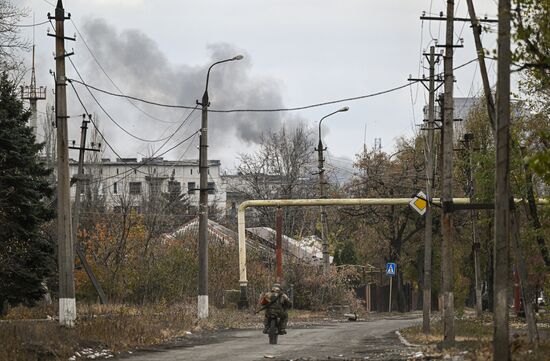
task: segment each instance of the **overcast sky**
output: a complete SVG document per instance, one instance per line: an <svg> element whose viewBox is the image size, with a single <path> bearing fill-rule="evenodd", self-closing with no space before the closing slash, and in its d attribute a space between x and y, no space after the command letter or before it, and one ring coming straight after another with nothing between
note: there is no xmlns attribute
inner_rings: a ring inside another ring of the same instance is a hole
<svg viewBox="0 0 550 361"><path fill-rule="evenodd" d="M422 22L419 17L423 11L439 14L446 6L445 0L299 0L199 0L64 0L64 6L73 18L65 24L66 35L72 36L78 28L82 35L76 42L67 42L67 50L76 50L72 60L87 83L118 93L97 62L125 94L163 103L192 105L202 96L207 67L215 61L243 53L245 60L220 65L212 71L209 91L212 109L294 107L373 93L405 84L409 75L417 76L427 72L421 53L437 38L442 45L445 35L444 22ZM392 152L397 137L412 135L416 124L420 124L427 94L421 85L414 86L376 97L295 112L279 113L212 114L209 124L210 158L222 160L222 168L235 169L238 153L252 151L258 145L260 133L303 121L315 128L321 117L343 106L350 106L350 112L337 114L323 122L323 139L330 153L329 163L347 168L366 142L369 148L373 146L374 138L381 138L383 150ZM136 103L140 110L126 100L94 93L102 107L125 129L139 138L155 140L171 135L189 111L160 108ZM130 137L115 125L82 86L75 85L89 112L96 113L107 139L122 157L146 156L161 146L163 142L147 143ZM54 86L48 71L56 68L53 58L54 38L46 36L48 24L36 27L35 36L38 85ZM456 72L455 96L464 97L479 94L481 87L477 63L472 63ZM455 23L455 42L464 37L464 47L455 51L455 67L475 58L473 38L469 24ZM37 23L45 20L48 12L54 13L55 0L15 0L33 12ZM196 111L163 150L189 136L199 128L200 111ZM187 142L166 155L165 159L198 158L196 137L193 143ZM496 12L495 0L477 0L477 15L494 17ZM81 114L83 110L69 86L69 115ZM79 117L69 119L71 139L78 139L80 121ZM455 0L457 16L467 17L466 0ZM490 50L496 47L494 27L493 32L484 36L484 46ZM489 61L490 79L495 80L496 63ZM69 78L79 78L69 62L66 73ZM32 29L24 29L23 34L32 40ZM44 112L47 102L40 102L39 109ZM48 91L48 102L53 104L53 94ZM32 24L32 15L23 21ZM115 157L110 151L106 156ZM93 53L86 48L84 40Z"/></svg>

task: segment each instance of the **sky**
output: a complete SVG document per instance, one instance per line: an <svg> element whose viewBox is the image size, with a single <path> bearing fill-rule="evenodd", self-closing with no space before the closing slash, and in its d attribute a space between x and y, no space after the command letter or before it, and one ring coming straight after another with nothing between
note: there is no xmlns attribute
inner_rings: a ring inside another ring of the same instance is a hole
<svg viewBox="0 0 550 361"><path fill-rule="evenodd" d="M76 68L86 83L110 91L162 103L194 106L204 90L207 69L213 62L242 54L245 59L218 65L211 72L209 90L211 109L266 109L296 107L369 94L405 85L409 76L418 77L427 74L427 63L422 55L437 39L443 45L445 36L445 23L438 21L420 21L422 12L437 14L446 9L446 0L292 0L64 0L64 7L72 16L65 24L67 37L77 33L77 42L66 42L67 50L76 52L67 65L67 77L78 80ZM392 153L399 137L412 137L422 122L422 108L426 104L427 94L421 84L415 84L400 90L374 97L291 112L209 114L209 158L221 160L223 169L233 172L237 167L239 154L252 152L259 146L262 133L295 126L301 121L313 128L316 139L319 119L346 105L351 109L347 112L335 114L323 121L323 144L328 147L328 166L349 173L356 155L366 146L372 149L375 138L381 138L382 150ZM121 157L140 157L160 154L195 133L200 128L200 111L162 108L94 92L97 103L84 86L74 85L88 112L94 114L106 139ZM53 79L49 72L54 69L54 38L46 36L49 23L35 27L37 84L48 86L48 100L39 102L40 112L53 104ZM474 62L455 72L455 98L479 95L482 89L478 65ZM455 50L454 65L458 66L477 57L469 24L457 22L455 26L455 43L464 38L464 47ZM29 17L20 21L25 24L47 20L47 12L54 13L55 0L15 0L30 11ZM68 95L70 137L78 141L83 108L69 85ZM165 159L198 159L198 140L195 136L164 155ZM496 0L479 0L475 2L478 16L496 17ZM492 31L483 35L484 45L488 50L496 48L496 26ZM468 17L466 0L455 0L455 16ZM489 77L494 84L496 64L489 60ZM22 35L32 41L32 28L23 28ZM170 136L182 124L179 131L167 141L153 142ZM27 52L24 59L30 68L31 56ZM105 157L116 158L111 150L106 150ZM44 115L39 113L39 125Z"/></svg>

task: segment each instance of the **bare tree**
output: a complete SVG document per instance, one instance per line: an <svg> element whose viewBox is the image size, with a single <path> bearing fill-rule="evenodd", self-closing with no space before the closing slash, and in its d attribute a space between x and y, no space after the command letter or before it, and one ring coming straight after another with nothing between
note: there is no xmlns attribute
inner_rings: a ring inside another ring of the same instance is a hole
<svg viewBox="0 0 550 361"><path fill-rule="evenodd" d="M311 130L302 123L291 129L284 127L278 132L262 135L260 149L254 153L241 155L238 170L242 183L234 190L242 194L243 198L252 199L280 199L303 198L314 198L317 193L317 179L315 175L315 165L313 157L314 143ZM285 209L284 233L293 236L297 236L314 231L316 212L303 208ZM258 212L257 222L265 226L274 224L274 209L260 208Z"/></svg>
<svg viewBox="0 0 550 361"><path fill-rule="evenodd" d="M0 0L0 66L5 70L10 72L16 84L19 83L24 72L22 71L23 67L21 62L16 53L21 50L27 50L30 44L22 38L19 33L20 28L19 21L28 14L28 9L22 9L13 4L10 0Z"/></svg>

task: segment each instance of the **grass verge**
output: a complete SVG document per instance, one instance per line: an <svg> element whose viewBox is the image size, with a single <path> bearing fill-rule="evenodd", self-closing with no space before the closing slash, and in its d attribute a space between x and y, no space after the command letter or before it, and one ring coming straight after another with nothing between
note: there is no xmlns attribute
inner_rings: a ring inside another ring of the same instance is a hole
<svg viewBox="0 0 550 361"><path fill-rule="evenodd" d="M425 335L422 331L422 324L401 330L402 335L411 343L420 345L426 359L444 359L446 355L457 357L458 360L492 360L492 339L493 327L491 315L485 315L482 319L470 318L466 317L455 320L455 337L456 341L452 346L441 342L443 338L443 326L440 320L431 323L431 334ZM512 318L510 325L510 333L511 337L510 346L513 361L536 361L549 360L550 350L550 342L545 331L545 324L539 325L540 343L536 345L528 342L525 323L520 319Z"/></svg>

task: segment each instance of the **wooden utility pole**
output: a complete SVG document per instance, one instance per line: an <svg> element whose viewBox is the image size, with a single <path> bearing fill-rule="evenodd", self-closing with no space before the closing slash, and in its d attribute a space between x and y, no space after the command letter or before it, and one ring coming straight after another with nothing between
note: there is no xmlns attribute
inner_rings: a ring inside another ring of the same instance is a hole
<svg viewBox="0 0 550 361"><path fill-rule="evenodd" d="M494 267L494 321L493 356L494 360L503 361L510 360L509 336L508 291L510 272L509 252L510 230L510 206L511 198L509 172L510 114L510 65L511 61L510 34L511 5L510 0L499 0L498 7L498 37L497 41L498 47L497 56L498 60L497 79L496 128L496 160L495 183L495 223L494 254L495 258Z"/></svg>
<svg viewBox="0 0 550 361"><path fill-rule="evenodd" d="M431 298L432 284L432 238L433 230L432 221L433 217L431 201L432 197L434 180L434 156L433 152L434 144L435 116L435 93L436 89L435 85L436 81L440 82L443 80L435 78L435 65L438 61L439 54L435 54L435 47L431 45L429 54L423 54L428 58L429 66L429 84L427 88L429 93L428 108L428 119L427 132L426 159L426 192L427 204L425 216L425 231L424 254L424 269L423 292L423 330L424 334L430 334L430 328ZM421 81L424 86L425 78L419 79L415 79L409 78L409 81Z"/></svg>
<svg viewBox="0 0 550 361"><path fill-rule="evenodd" d="M83 188L84 178L84 165L85 151L91 151L98 152L100 149L90 148L86 148L86 139L89 120L86 119L84 114L81 127L81 134L80 147L68 147L71 149L79 149L79 156L78 169L76 177L75 198L73 210L72 214L73 220L72 226L73 234L72 233L74 247L79 259L95 289L98 294L101 304L107 304L107 299L105 294L86 258L78 239L79 216L80 212L81 196ZM92 117L89 114L88 117Z"/></svg>
<svg viewBox="0 0 550 361"><path fill-rule="evenodd" d="M476 49L484 91L489 118L493 131L495 128L495 109L494 102L489 82L485 60L484 51L481 40L481 36L482 28L479 20L476 15L473 0L467 0L468 9L470 17Z"/></svg>
<svg viewBox="0 0 550 361"><path fill-rule="evenodd" d="M444 46L445 48L444 63L444 94L443 127L442 131L444 139L443 150L442 189L441 193L443 213L442 218L442 261L443 283L442 287L443 293L443 333L444 341L452 343L455 339L454 318L454 296L453 287L454 283L453 260L453 170L454 114L453 109L454 105L453 92L454 78L453 74L454 30L454 0L447 0L446 42Z"/></svg>
<svg viewBox="0 0 550 361"><path fill-rule="evenodd" d="M68 153L68 141L67 110L65 64L65 39L71 39L64 36L64 21L69 18L65 16L62 0L58 0L55 11L56 31L54 35L56 39L56 104L57 142L57 167L58 173L57 196L57 222L58 244L59 290L59 321L62 326L73 327L76 317L76 310L74 276L74 260L71 225L69 160Z"/></svg>
<svg viewBox="0 0 550 361"><path fill-rule="evenodd" d="M480 244L477 235L477 210L473 209L470 211L472 232L472 248L474 255L475 290L476 302L475 307L476 317L480 318L482 315L482 292L481 283L480 248ZM472 204L474 203L475 188L473 164L473 151L474 151L472 142L474 138L473 133L466 133L464 136L464 145L468 153L469 160L468 173L469 177L468 186L468 195Z"/></svg>
<svg viewBox="0 0 550 361"><path fill-rule="evenodd" d="M511 230L512 234L514 251L517 264L517 272L519 275L520 282L521 296L523 299L523 304L527 325L529 342L538 344L539 338L538 330L536 324L536 319L533 310L533 306L528 295L527 284L527 267L525 261L525 257L520 243L519 222L519 213L514 210L511 213Z"/></svg>

